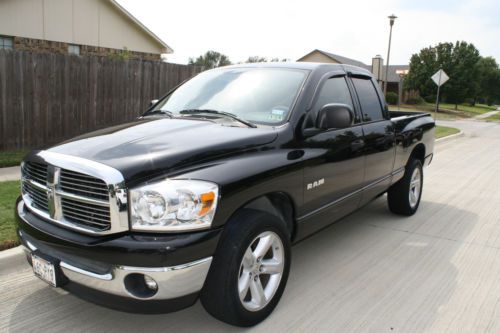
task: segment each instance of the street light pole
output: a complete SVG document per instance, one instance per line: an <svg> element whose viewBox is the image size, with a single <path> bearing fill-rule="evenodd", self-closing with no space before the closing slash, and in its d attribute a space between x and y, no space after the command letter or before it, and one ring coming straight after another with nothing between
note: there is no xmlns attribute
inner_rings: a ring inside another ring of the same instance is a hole
<svg viewBox="0 0 500 333"><path fill-rule="evenodd" d="M392 32L392 28L394 24L394 20L398 17L393 14L390 16L387 17L390 19L390 30L389 41L387 57L387 61L385 74L384 91L384 95L387 96L388 75L389 65L390 52L391 46Z"/></svg>

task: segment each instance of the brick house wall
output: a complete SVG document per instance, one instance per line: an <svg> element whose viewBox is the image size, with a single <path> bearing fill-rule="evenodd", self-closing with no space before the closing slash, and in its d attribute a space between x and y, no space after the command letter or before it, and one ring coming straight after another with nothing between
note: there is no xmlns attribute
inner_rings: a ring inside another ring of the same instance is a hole
<svg viewBox="0 0 500 333"><path fill-rule="evenodd" d="M97 56L113 58L114 57L124 57L128 59L140 60L159 61L161 60L161 55L159 54L139 52L127 50L107 48L87 45L78 45L80 48L80 56ZM13 42L14 50L51 53L68 54L68 45L75 45L75 44L37 39L20 37L13 37Z"/></svg>

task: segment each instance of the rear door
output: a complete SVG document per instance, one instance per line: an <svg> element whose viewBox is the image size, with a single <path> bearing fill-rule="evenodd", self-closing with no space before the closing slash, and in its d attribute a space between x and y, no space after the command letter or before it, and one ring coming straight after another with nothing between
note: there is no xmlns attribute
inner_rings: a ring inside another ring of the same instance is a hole
<svg viewBox="0 0 500 333"><path fill-rule="evenodd" d="M395 131L393 123L390 119L376 82L369 77L359 76L353 76L351 80L356 92L358 102L360 107L364 137L366 162L365 175L363 184L364 190L362 195L361 204L365 204L386 190L390 185L394 162L395 154Z"/></svg>

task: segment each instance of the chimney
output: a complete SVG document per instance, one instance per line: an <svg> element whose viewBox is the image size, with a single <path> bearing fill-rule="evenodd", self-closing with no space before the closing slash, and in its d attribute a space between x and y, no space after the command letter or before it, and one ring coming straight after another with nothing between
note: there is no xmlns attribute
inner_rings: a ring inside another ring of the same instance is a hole
<svg viewBox="0 0 500 333"><path fill-rule="evenodd" d="M374 77L382 86L383 76L383 71L384 61L381 55L376 55L372 60L372 68L371 70L374 75Z"/></svg>

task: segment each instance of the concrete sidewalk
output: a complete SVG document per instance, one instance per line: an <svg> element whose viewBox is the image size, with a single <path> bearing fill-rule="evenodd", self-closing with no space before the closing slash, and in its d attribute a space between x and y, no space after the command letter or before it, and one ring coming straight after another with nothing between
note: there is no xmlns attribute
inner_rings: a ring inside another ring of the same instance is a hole
<svg viewBox="0 0 500 333"><path fill-rule="evenodd" d="M489 117L493 116L500 112L500 108L499 107L496 111L492 111L473 117L476 119L485 119Z"/></svg>
<svg viewBox="0 0 500 333"><path fill-rule="evenodd" d="M20 180L21 176L20 167L18 166L14 166L16 167L0 168L0 182L6 181L19 180Z"/></svg>

